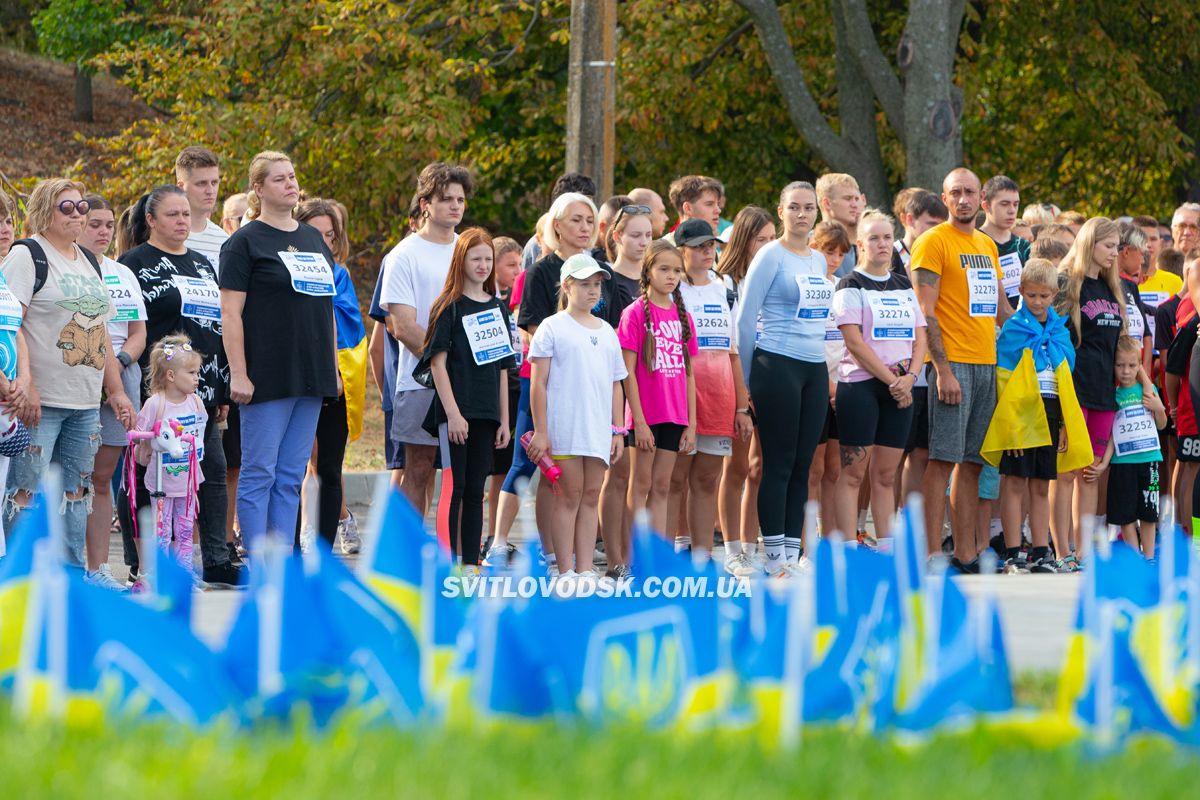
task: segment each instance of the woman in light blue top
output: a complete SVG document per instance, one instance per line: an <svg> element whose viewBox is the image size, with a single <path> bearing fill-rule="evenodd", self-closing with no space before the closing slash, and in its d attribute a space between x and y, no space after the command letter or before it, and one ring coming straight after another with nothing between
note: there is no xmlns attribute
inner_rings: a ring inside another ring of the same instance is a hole
<svg viewBox="0 0 1200 800"><path fill-rule="evenodd" d="M758 508L769 573L785 578L794 571L800 552L808 490L808 471L826 415L829 398L824 342L826 323L831 307L834 286L826 277L825 257L809 248L808 237L818 215L815 189L808 182L793 182L783 189L777 211L783 225L782 237L760 248L750 266L741 292L737 322L738 339L744 351L753 342L753 356L742 361L762 443L763 467L758 499Z"/></svg>

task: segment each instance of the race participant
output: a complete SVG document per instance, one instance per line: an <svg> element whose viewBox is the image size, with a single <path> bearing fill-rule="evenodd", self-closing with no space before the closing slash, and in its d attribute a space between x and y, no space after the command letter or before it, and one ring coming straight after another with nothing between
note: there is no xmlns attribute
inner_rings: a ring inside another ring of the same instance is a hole
<svg viewBox="0 0 1200 800"><path fill-rule="evenodd" d="M1019 301L1020 271L1030 257L1030 243L1013 232L1020 200L1018 184L1003 174L989 179L983 186L981 204L986 216L980 230L993 239L997 246L1002 277L1002 289L1014 309Z"/></svg>
<svg viewBox="0 0 1200 800"><path fill-rule="evenodd" d="M222 336L230 374L230 399L240 404L242 459L237 505L241 531L251 545L269 532L296 536L300 491L314 441L323 398L340 396L342 389L337 363L333 297L336 292L333 271L335 260L321 233L291 216L299 200L299 185L289 157L269 150L254 156L249 171L251 222L239 229L222 247L220 284ZM220 517L223 532L225 516L223 508Z"/></svg>
<svg viewBox="0 0 1200 800"><path fill-rule="evenodd" d="M241 227L243 218L248 208L248 198L246 193L238 192L227 197L223 204L221 225L222 229L228 236Z"/></svg>
<svg viewBox="0 0 1200 800"><path fill-rule="evenodd" d="M894 247L892 218L877 210L868 208L859 219L858 267L838 284L832 311L845 340L845 351L839 364L836 406L845 421L854 420L840 431L842 478L837 488L838 518L848 520L857 512L859 490L870 469L870 502L877 538L888 537L895 508L894 482L911 422L916 371L923 364L926 347L924 321L909 279L890 270Z"/></svg>
<svg viewBox="0 0 1200 800"><path fill-rule="evenodd" d="M978 555L987 545L987 530L977 530L979 478L983 462L980 449L995 406L996 325L1011 316L1011 304L1000 302L998 251L990 237L975 228L982 187L976 174L960 167L947 175L943 183L942 199L950 213L950 220L925 232L913 246L912 265L917 274L918 296L926 321L930 364L925 370L929 383L929 427L939 433L930 439L929 458L923 482L928 553L938 552L946 505L946 487L951 478L952 533L954 545L951 567L959 572L978 573Z"/></svg>
<svg viewBox="0 0 1200 800"><path fill-rule="evenodd" d="M701 222L687 221L676 230L685 271L685 281L679 286L685 305L696 327L698 352L691 361L696 389L696 443L694 453L680 453L676 461L672 483L681 485L678 492L672 487L672 498L683 497L682 485L687 485L686 528L691 537L687 544L695 557L708 557L712 552L714 524L717 518L718 484L725 460L732 455L734 438L749 440L753 428L741 365L733 335L732 315L724 285L712 271L716 250L716 238ZM742 569L747 578L754 570L747 560ZM679 513L672 515L669 504L668 519L678 519ZM736 547L740 552L740 538Z"/></svg>
<svg viewBox="0 0 1200 800"><path fill-rule="evenodd" d="M560 175L556 180L551 190L550 197L551 204L564 194L571 193L582 194L595 204L597 190L594 181L589 177L580 173L571 172ZM522 271L527 271L547 254L547 250L542 239L541 221L540 219L537 228L524 247L522 254Z"/></svg>
<svg viewBox="0 0 1200 800"><path fill-rule="evenodd" d="M214 223L211 218L218 202L220 178L219 162L215 154L206 148L198 146L188 146L180 152L175 163L176 185L183 189L188 199L191 215L191 228L185 245L190 249L200 253L207 258L218 275L220 271L219 258L220 249L229 235L222 227Z"/></svg>
<svg viewBox="0 0 1200 800"><path fill-rule="evenodd" d="M1192 350L1196 340L1197 316L1185 281L1184 287L1179 294L1160 305L1157 314L1156 340L1159 346L1165 392L1170 422L1175 431L1176 466L1172 474L1171 492L1174 498L1177 519L1184 522L1192 517L1192 487L1200 470L1200 433L1194 412L1193 396L1189 389ZM1185 259L1183 272L1186 280L1196 267L1196 262L1200 257L1200 249L1194 249Z"/></svg>
<svg viewBox="0 0 1200 800"><path fill-rule="evenodd" d="M822 220L830 220L840 223L845 229L852 245L857 239L857 226L866 201L855 178L846 173L825 173L818 178L815 187ZM853 245L835 274L839 278L844 277L852 271L855 265L857 254Z"/></svg>
<svg viewBox="0 0 1200 800"><path fill-rule="evenodd" d="M632 189L628 194L631 204L644 206L650 208L653 239L662 238L669 220L662 197L652 189L641 187Z"/></svg>
<svg viewBox="0 0 1200 800"><path fill-rule="evenodd" d="M763 452L763 475L758 497L758 510L767 557L766 570L777 577L789 577L798 569L804 529L810 464L827 414L829 395L824 343L834 287L826 277L825 258L810 248L808 239L817 215L817 195L811 184L799 181L788 184L781 193L778 214L783 224L783 236L759 249L750 266L738 301L737 336L739 343L756 342L742 365L757 423ZM762 338L755 336L761 314Z"/></svg>
<svg viewBox="0 0 1200 800"><path fill-rule="evenodd" d="M1160 234L1158 221L1153 217L1145 215L1139 215L1132 218L1132 223L1142 229L1146 237L1146 245L1151 271L1146 277L1148 278L1153 274L1155 262L1159 253L1163 248L1163 240ZM1179 277L1180 272L1175 275Z"/></svg>
<svg viewBox="0 0 1200 800"><path fill-rule="evenodd" d="M422 427L436 391L417 384L412 374L423 352L430 307L443 290L457 236L454 230L461 221L474 186L470 173L462 166L436 162L426 166L418 177L417 186L409 207L409 234L388 253L383 262L379 305L388 313L388 329L402 346L397 366L395 394L393 398L391 436L404 448L404 473L401 484L402 491L418 513L424 516L433 482L438 441Z"/></svg>
<svg viewBox="0 0 1200 800"><path fill-rule="evenodd" d="M745 440L734 437L732 456L725 460L718 495L718 513L726 551L726 571L739 576L761 571L757 550L759 527L757 511L757 498L761 477L761 446L756 427L751 437ZM776 231L774 220L766 210L753 205L745 207L735 216L728 240L716 268L731 299L731 316L736 320L740 293L749 265L759 249L774 239ZM736 326L732 331L736 342Z"/></svg>
<svg viewBox="0 0 1200 800"><path fill-rule="evenodd" d="M720 199L723 193L723 186L713 178L701 175L687 175L674 180L669 189L669 199L678 216L676 224L667 238L675 244L674 231L681 224L690 219L697 219L708 222L714 234L718 232L720 217Z"/></svg>

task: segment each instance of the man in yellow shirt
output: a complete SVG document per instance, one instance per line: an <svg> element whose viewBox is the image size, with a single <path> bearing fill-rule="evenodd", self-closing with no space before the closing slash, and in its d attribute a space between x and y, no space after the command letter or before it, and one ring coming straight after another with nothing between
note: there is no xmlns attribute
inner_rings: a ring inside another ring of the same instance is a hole
<svg viewBox="0 0 1200 800"><path fill-rule="evenodd" d="M1012 307L1003 300L996 242L974 227L981 201L981 181L968 169L956 168L943 181L942 199L950 213L950 219L921 235L914 244L911 263L916 276L918 296L926 319L929 351L929 417L931 436L928 465L923 483L928 551L937 552L945 509L945 489L952 475L951 498L954 551L951 568L959 572L978 573L978 555L987 545L987 531L976 531L980 471L984 463L980 450L996 404L996 328L1012 314Z"/></svg>

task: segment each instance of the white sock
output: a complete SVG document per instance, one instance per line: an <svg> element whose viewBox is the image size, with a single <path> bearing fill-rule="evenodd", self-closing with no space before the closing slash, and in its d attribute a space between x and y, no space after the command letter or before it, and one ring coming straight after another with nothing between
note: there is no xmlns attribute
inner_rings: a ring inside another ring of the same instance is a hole
<svg viewBox="0 0 1200 800"><path fill-rule="evenodd" d="M555 553L550 553L545 555L546 562L548 566L552 566L557 564L557 558Z"/></svg>
<svg viewBox="0 0 1200 800"><path fill-rule="evenodd" d="M725 552L727 558L742 553L742 544L740 540L727 540L725 543Z"/></svg>
<svg viewBox="0 0 1200 800"><path fill-rule="evenodd" d="M711 553L709 549L697 547L698 548L691 548L690 552L692 557L693 564L700 568L711 560Z"/></svg>
<svg viewBox="0 0 1200 800"><path fill-rule="evenodd" d="M753 556L757 550L757 542L742 542L740 543L743 553L748 557Z"/></svg>
<svg viewBox="0 0 1200 800"><path fill-rule="evenodd" d="M866 520L868 511L865 509L859 511L857 522L857 530L864 531L866 530Z"/></svg>
<svg viewBox="0 0 1200 800"><path fill-rule="evenodd" d="M676 553L679 553L687 551L691 549L690 537L686 536L676 536L674 539L674 549Z"/></svg>
<svg viewBox="0 0 1200 800"><path fill-rule="evenodd" d="M801 541L799 538L785 537L784 542L785 553L787 563L794 564L799 561L801 548Z"/></svg>
<svg viewBox="0 0 1200 800"><path fill-rule="evenodd" d="M767 556L767 563L769 567L776 568L781 567L785 562L784 536L782 534L775 536L763 536L764 549Z"/></svg>
<svg viewBox="0 0 1200 800"><path fill-rule="evenodd" d="M990 521L989 530L989 537L1002 536L1003 532L1002 524L999 519L994 518Z"/></svg>

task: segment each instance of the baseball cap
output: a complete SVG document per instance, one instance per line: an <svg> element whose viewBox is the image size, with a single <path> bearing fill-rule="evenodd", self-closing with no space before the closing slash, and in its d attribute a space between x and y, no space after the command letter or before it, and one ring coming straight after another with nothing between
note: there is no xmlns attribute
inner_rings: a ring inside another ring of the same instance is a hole
<svg viewBox="0 0 1200 800"><path fill-rule="evenodd" d="M706 221L698 219L689 219L680 224L675 231L675 242L677 246L697 247L711 241L719 240L717 236L713 234L711 225Z"/></svg>
<svg viewBox="0 0 1200 800"><path fill-rule="evenodd" d="M569 277L579 280L587 278L598 273L605 279L609 278L608 272L590 255L586 253L578 253L567 258L560 271L560 283Z"/></svg>

